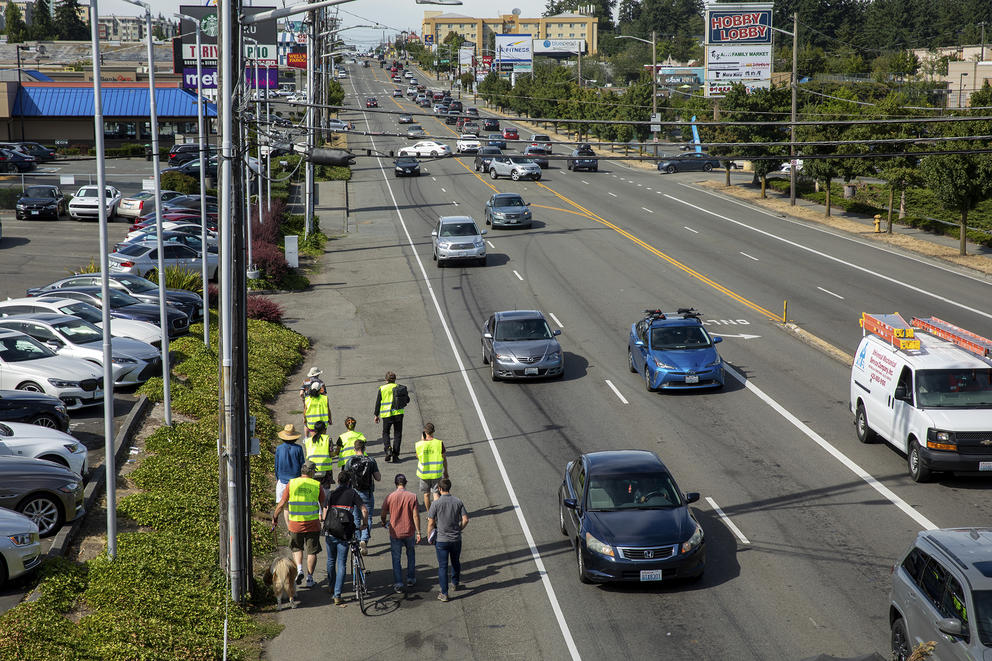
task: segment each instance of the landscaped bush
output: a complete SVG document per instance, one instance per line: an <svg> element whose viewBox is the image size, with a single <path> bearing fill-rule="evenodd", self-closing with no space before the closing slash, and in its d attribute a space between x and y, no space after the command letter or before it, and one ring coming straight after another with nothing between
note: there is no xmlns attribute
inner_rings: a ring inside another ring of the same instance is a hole
<svg viewBox="0 0 992 661"><path fill-rule="evenodd" d="M167 172L160 175L160 185L162 190L171 190L187 194L199 194L199 181L194 177L177 172Z"/></svg>
<svg viewBox="0 0 992 661"><path fill-rule="evenodd" d="M0 208L9 209L15 209L17 199L21 197L22 194L19 186L15 187L6 187L0 188Z"/></svg>
<svg viewBox="0 0 992 661"><path fill-rule="evenodd" d="M275 323L281 323L284 314L284 310L281 306L270 299L260 295L247 295L246 313L249 318Z"/></svg>
<svg viewBox="0 0 992 661"><path fill-rule="evenodd" d="M202 293L202 279L200 273L192 271L176 266L167 266L165 270L166 275L165 280L165 284L167 288L176 289L182 289L197 293ZM157 271L152 271L146 278L158 284Z"/></svg>
<svg viewBox="0 0 992 661"><path fill-rule="evenodd" d="M219 301L219 289L217 285L213 284L208 284L207 291L208 292L207 299L207 304L210 308L215 309L218 307Z"/></svg>
<svg viewBox="0 0 992 661"><path fill-rule="evenodd" d="M283 253L274 244L255 241L252 244L253 259L255 264L260 271L265 279L273 283L280 283L289 271L289 266Z"/></svg>

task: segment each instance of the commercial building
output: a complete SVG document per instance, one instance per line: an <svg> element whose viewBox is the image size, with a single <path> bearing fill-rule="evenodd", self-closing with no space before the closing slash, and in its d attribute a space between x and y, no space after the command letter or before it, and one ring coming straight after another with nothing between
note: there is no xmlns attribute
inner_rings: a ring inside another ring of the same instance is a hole
<svg viewBox="0 0 992 661"><path fill-rule="evenodd" d="M454 13L442 13L438 11L425 11L421 33L426 43L432 39L439 44L452 32L475 45L476 56L482 56L486 50L492 51L495 34L532 34L534 39L566 39L585 40L588 55L598 51L598 24L595 16L576 13L566 13L544 17L529 18L507 13L494 18L477 18Z"/></svg>

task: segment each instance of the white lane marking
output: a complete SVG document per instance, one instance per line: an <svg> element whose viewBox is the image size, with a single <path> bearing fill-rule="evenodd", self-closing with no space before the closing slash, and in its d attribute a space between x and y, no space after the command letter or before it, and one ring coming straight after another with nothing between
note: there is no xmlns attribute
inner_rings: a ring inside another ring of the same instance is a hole
<svg viewBox="0 0 992 661"><path fill-rule="evenodd" d="M611 175L615 178L616 178L619 176L615 174Z"/></svg>
<svg viewBox="0 0 992 661"><path fill-rule="evenodd" d="M660 189L658 192L657 190L657 194L663 194L663 193Z"/></svg>
<svg viewBox="0 0 992 661"><path fill-rule="evenodd" d="M584 180L580 180L583 184L588 185L589 185L589 182Z"/></svg>
<svg viewBox="0 0 992 661"><path fill-rule="evenodd" d="M523 281L524 280L522 276L515 270L513 270L514 275L521 281Z"/></svg>
<svg viewBox="0 0 992 661"><path fill-rule="evenodd" d="M626 399L614 385L609 379L605 379L605 382L614 393L620 400L623 404L627 405L630 403Z"/></svg>
<svg viewBox="0 0 992 661"><path fill-rule="evenodd" d="M445 188L443 187L441 187L442 192L447 192Z"/></svg>
<svg viewBox="0 0 992 661"><path fill-rule="evenodd" d="M691 232L696 233L700 233L696 230L687 226L684 226L684 230L685 229Z"/></svg>
<svg viewBox="0 0 992 661"><path fill-rule="evenodd" d="M650 191L653 190L651 187L646 187L646 190Z"/></svg>
<svg viewBox="0 0 992 661"><path fill-rule="evenodd" d="M992 319L992 313L968 306L936 293L847 261L834 256L773 234L755 227L666 194L668 198L713 216L745 228L834 262L905 288L986 318ZM978 282L987 282L964 273L960 273L916 258L898 255L944 271L965 277ZM826 232L838 238L850 238ZM874 246L870 246L894 254L899 254ZM777 215L775 219L782 220Z"/></svg>
<svg viewBox="0 0 992 661"><path fill-rule="evenodd" d="M641 209L649 213L654 213L654 211L653 210L642 206Z"/></svg>
<svg viewBox="0 0 992 661"><path fill-rule="evenodd" d="M508 494L509 500L523 532L543 586L548 597L571 658L576 661L580 661L581 657L566 621L541 555L520 504L482 408L468 375L468 371L460 354L448 322L444 315L438 299L405 221L388 178L381 157L376 156L377 162L391 198L400 223L418 266L425 286L428 291L469 395ZM368 114L363 111L367 127L371 131ZM374 138L369 136L372 147L376 148Z"/></svg>
<svg viewBox="0 0 992 661"><path fill-rule="evenodd" d="M432 181L436 182L437 181L436 177L433 177L432 175Z"/></svg>
<svg viewBox="0 0 992 661"><path fill-rule="evenodd" d="M735 535L743 544L749 545L750 543L747 537L742 532L730 519L713 499L707 496L706 500L724 523Z"/></svg>
<svg viewBox="0 0 992 661"><path fill-rule="evenodd" d="M456 201L452 201L452 204L456 206L458 206L458 202Z"/></svg>
<svg viewBox="0 0 992 661"><path fill-rule="evenodd" d="M490 248L495 249L495 247L492 243L492 242L488 240L486 241Z"/></svg>
<svg viewBox="0 0 992 661"><path fill-rule="evenodd" d="M637 184L638 187L642 187L644 185L640 183Z"/></svg>
<svg viewBox="0 0 992 661"><path fill-rule="evenodd" d="M560 321L554 314L555 313L549 313L549 315L552 319L559 327L563 328L563 324Z"/></svg>
<svg viewBox="0 0 992 661"><path fill-rule="evenodd" d="M837 298L844 301L844 297L840 295L821 287L817 286L817 289L827 294Z"/></svg>
<svg viewBox="0 0 992 661"><path fill-rule="evenodd" d="M740 254L754 261L760 261L758 258L754 257L749 254L742 251L740 251Z"/></svg>
<svg viewBox="0 0 992 661"><path fill-rule="evenodd" d="M748 380L735 369L725 363L724 367L725 371L735 378L794 426L809 438L907 515L925 529L932 530L938 528L935 524L901 498L818 434L758 387Z"/></svg>
<svg viewBox="0 0 992 661"><path fill-rule="evenodd" d="M615 193L611 192L609 192L609 195L614 197L618 197Z"/></svg>

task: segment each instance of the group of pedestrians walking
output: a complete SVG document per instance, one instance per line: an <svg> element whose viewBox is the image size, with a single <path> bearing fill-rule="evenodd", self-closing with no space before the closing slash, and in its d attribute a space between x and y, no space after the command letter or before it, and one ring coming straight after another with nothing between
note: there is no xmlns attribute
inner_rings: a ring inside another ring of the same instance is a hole
<svg viewBox="0 0 992 661"><path fill-rule="evenodd" d="M344 420L345 431L332 441L329 431L333 418L319 367L311 368L300 389L305 437L290 423L278 434L282 442L275 451L276 503L271 522L275 527L282 512L290 537L290 547L298 571L295 583L313 587L317 557L321 551L320 536L324 537L328 586L336 606L346 606L342 594L352 541L357 541L357 552L367 556L375 504L375 484L383 480L377 460L367 454L367 439L356 430L357 420L350 416ZM416 544L434 544L438 565L439 601L449 601L449 581L456 591L461 589L461 533L470 521L464 503L452 494L444 442L434 437L435 426L427 421L415 446L420 497L427 516L427 535L423 535L419 497L407 489L408 479L402 472L393 476L394 490L380 503L380 524L388 530L393 574L392 589L397 593L416 586ZM377 389L373 411L374 423L382 422L383 453L386 462L400 463L404 407L410 402L406 387L396 383L396 373L386 372L384 384ZM407 566L404 578L401 559L405 552Z"/></svg>

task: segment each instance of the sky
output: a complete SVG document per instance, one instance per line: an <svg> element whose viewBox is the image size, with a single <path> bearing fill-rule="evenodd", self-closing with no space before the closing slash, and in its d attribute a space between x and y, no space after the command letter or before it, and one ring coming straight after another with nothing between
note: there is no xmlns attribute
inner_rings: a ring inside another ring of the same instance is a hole
<svg viewBox="0 0 992 661"><path fill-rule="evenodd" d="M376 23L385 27L377 29L355 29L341 35L346 41L363 45L373 45L380 40L384 28L388 37L403 30L419 32L425 10L438 10L471 16L494 17L519 7L522 16L541 16L545 6L545 0L464 0L462 6L417 5L414 0L356 0L339 6L344 25L364 25ZM99 0L100 15L140 15L141 9L121 0ZM148 0L154 15L161 14L168 16L178 11L180 5L202 5L204 0L183 2L172 0ZM285 0L244 0L245 6L290 6L302 0Z"/></svg>

